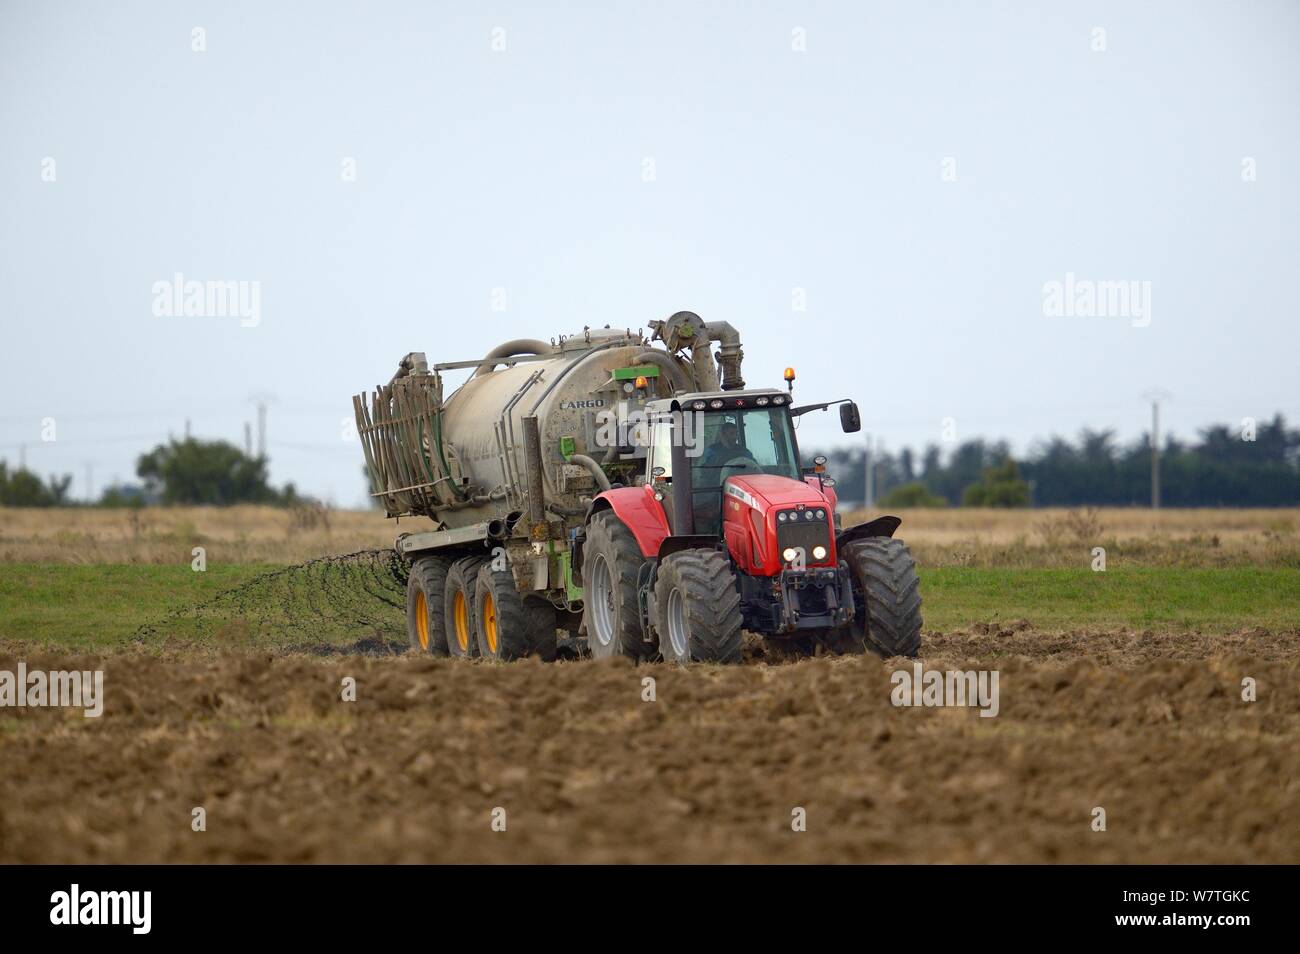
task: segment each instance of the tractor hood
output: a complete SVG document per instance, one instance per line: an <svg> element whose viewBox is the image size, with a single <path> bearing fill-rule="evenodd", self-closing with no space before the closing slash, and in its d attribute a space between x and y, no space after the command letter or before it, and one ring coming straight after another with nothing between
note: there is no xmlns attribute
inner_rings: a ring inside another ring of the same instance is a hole
<svg viewBox="0 0 1300 954"><path fill-rule="evenodd" d="M815 486L807 482L777 475L747 475L734 476L727 480L726 494L739 498L762 513L773 507L784 508L800 504L833 506L833 502Z"/></svg>

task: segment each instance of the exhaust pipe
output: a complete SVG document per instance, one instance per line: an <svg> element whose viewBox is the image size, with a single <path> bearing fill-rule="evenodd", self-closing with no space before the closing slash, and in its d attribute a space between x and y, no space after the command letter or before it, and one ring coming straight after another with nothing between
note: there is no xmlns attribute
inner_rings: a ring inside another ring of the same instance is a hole
<svg viewBox="0 0 1300 954"><path fill-rule="evenodd" d="M672 510L672 533L677 536L693 535L695 531L693 507L693 487L690 463L684 438L684 412L679 409L673 412L674 416L672 425L670 462L672 467L671 482Z"/></svg>

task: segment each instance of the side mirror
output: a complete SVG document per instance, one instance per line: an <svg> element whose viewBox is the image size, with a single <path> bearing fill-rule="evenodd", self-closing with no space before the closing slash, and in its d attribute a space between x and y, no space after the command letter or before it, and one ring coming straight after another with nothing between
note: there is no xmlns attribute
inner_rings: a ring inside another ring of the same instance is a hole
<svg viewBox="0 0 1300 954"><path fill-rule="evenodd" d="M855 402L848 401L841 404L839 409L842 431L846 433L854 433L861 430L861 420L859 411Z"/></svg>

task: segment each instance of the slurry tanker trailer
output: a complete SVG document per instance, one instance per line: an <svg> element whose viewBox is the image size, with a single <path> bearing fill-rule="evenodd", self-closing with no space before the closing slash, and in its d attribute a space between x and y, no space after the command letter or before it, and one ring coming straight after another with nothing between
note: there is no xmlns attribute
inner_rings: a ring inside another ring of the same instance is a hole
<svg viewBox="0 0 1300 954"><path fill-rule="evenodd" d="M389 382L353 399L373 495L392 517L426 517L433 525L397 536L395 549L409 564L406 615L411 647L436 656L554 659L559 650L646 660L733 663L742 659L742 629L803 655L821 652L915 656L920 645L921 603L915 565L891 515L843 529L824 457L803 465L796 441L795 418L837 405L844 432L860 430L860 411L851 399L793 405L794 369L785 369L783 387L746 387L740 336L731 325L682 312L649 324L652 334L606 327L550 340L511 340L477 359L429 364L424 353L408 353ZM445 397L443 375L458 372L469 378Z"/></svg>

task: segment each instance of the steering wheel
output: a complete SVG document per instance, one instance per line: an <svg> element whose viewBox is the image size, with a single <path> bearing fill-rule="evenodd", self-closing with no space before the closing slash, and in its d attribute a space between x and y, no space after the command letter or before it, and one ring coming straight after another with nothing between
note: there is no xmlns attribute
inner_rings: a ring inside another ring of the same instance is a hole
<svg viewBox="0 0 1300 954"><path fill-rule="evenodd" d="M740 472L757 473L763 473L762 468L750 457L738 455L721 465L720 472L726 471L733 468ZM731 475L724 475L724 480Z"/></svg>

